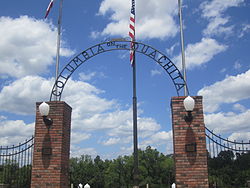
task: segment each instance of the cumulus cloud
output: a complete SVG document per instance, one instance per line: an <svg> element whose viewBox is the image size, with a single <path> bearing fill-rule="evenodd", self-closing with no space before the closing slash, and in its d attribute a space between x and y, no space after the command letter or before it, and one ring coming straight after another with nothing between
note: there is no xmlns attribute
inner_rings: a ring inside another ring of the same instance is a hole
<svg viewBox="0 0 250 188"><path fill-rule="evenodd" d="M233 103L237 102L244 99L249 99L250 97L249 95L250 91L250 70L247 71L247 72L233 76L229 76L224 79L224 80L214 83L213 85L207 86L198 91L198 95L200 95L204 97L204 108L205 112L210 112L210 113L214 112L218 110L221 104L226 103L226 104Z"/></svg>
<svg viewBox="0 0 250 188"><path fill-rule="evenodd" d="M173 0L160 0L156 1L152 0L148 0L146 4L143 0L138 0L136 6L136 39L155 38L159 38L161 39L166 38L173 37L177 34L178 30L177 22L176 24L173 16L177 16L177 1ZM115 35L124 36L128 36L128 30L130 9L130 5L129 1L119 0L103 0L99 9L99 13L98 14L103 16L108 15L110 19L110 21L105 27L102 31L93 31L92 36L96 37L102 35L109 35L113 36Z"/></svg>
<svg viewBox="0 0 250 188"><path fill-rule="evenodd" d="M79 146L73 145L71 145L70 153L70 157L78 157L84 154L90 155L90 156L94 157L98 154L96 150L94 150L96 149L91 147L87 148L83 148Z"/></svg>
<svg viewBox="0 0 250 188"><path fill-rule="evenodd" d="M0 17L0 36L5 36L0 38L0 75L6 75L19 78L28 75L36 75L41 74L47 71L48 66L54 63L54 59L56 52L56 44L57 32L55 26L43 20L37 20L33 18L26 16L22 16L18 18L4 17ZM61 48L61 56L68 56L73 54L73 51L66 47L66 45L64 41L62 41L62 46L65 46Z"/></svg>
<svg viewBox="0 0 250 188"><path fill-rule="evenodd" d="M209 21L209 23L207 27L203 32L206 36L218 35L223 34L228 35L232 33L233 31L233 26L227 25L230 20L230 17L226 16L223 15L228 8L232 7L236 7L240 5L244 0L221 1L219 0L213 0L211 1L207 1L203 2L200 6L200 8L202 12L202 17L203 17Z"/></svg>
<svg viewBox="0 0 250 188"><path fill-rule="evenodd" d="M5 111L18 114L26 115L35 114L35 103L41 101L48 101L49 97L49 94L53 84L53 80L51 79L48 80L38 76L26 76L11 83L11 84L4 86L0 92L0 111Z"/></svg>
<svg viewBox="0 0 250 188"><path fill-rule="evenodd" d="M239 36L239 38L241 38L245 36L245 34L246 34L250 32L250 24L242 24L241 29Z"/></svg>
<svg viewBox="0 0 250 188"><path fill-rule="evenodd" d="M120 109L121 105L115 100L108 100L99 96L105 91L101 90L86 82L69 79L63 94L62 100L67 102L73 109L72 114L72 148L73 156L77 155L80 151L85 153L85 149L78 149L78 145L82 142L91 138L95 131L101 130L104 134L105 140L100 143L105 146L109 146L118 143L121 145L126 145L132 141L133 124L131 107L122 107L125 109ZM0 92L0 110L17 114L28 115L35 114L35 102L42 101L48 101L50 92L54 81L51 79L47 79L37 76L26 76L10 83L9 85L4 86ZM24 136L28 137L32 135L34 130L34 126L28 126L21 120L8 122L6 117L0 115L1 128L3 128L1 134L13 137L11 140L5 136L0 141L6 139L5 144L10 144L17 140L24 140ZM138 135L140 139L146 140L161 129L160 125L151 117L144 117L142 110L138 109ZM22 128L23 133L16 132L18 126ZM95 154L95 150L90 148L89 152ZM6 128L11 122L12 124L7 131ZM17 134L17 137L12 136Z"/></svg>
<svg viewBox="0 0 250 188"><path fill-rule="evenodd" d="M90 133L82 132L78 132L75 131L71 132L71 139L72 137L71 142L73 144L77 144L81 142L90 138L91 136L91 134Z"/></svg>
<svg viewBox="0 0 250 188"><path fill-rule="evenodd" d="M218 35L222 34L229 35L233 33L233 28L235 27L231 26L223 27L223 25L224 25L228 22L229 18L224 18L217 17L210 19L210 21L208 25L207 24L207 28L202 32L206 35L204 36Z"/></svg>
<svg viewBox="0 0 250 188"><path fill-rule="evenodd" d="M160 75L162 74L162 70L156 69L152 69L154 70L151 70L150 74L151 72L151 76L155 76Z"/></svg>
<svg viewBox="0 0 250 188"><path fill-rule="evenodd" d="M247 110L246 107L238 103L237 103L233 105L233 109L234 109L241 112L245 112Z"/></svg>
<svg viewBox="0 0 250 188"><path fill-rule="evenodd" d="M19 143L24 142L25 140L30 138L34 133L34 123L28 124L21 120L8 120L2 116L2 118L0 118L0 130L1 128L0 135L0 140L1 146L4 146L15 145Z"/></svg>
<svg viewBox="0 0 250 188"><path fill-rule="evenodd" d="M240 5L245 0L237 0L225 1L225 2L218 0L214 0L210 1L206 1L201 4L200 7L201 8L203 12L203 16L206 17L215 17L219 15L222 15L224 11L231 7L235 7Z"/></svg>
<svg viewBox="0 0 250 188"><path fill-rule="evenodd" d="M228 46L221 44L214 39L210 38L201 38L203 39L199 42L192 44L188 44L185 51L186 61L186 65L187 69L192 69L199 66L203 65L208 62L216 55L226 50ZM181 65L181 54L179 54L179 55L173 58L173 62L176 62L177 65L180 69Z"/></svg>
<svg viewBox="0 0 250 188"><path fill-rule="evenodd" d="M166 141L172 142L172 131L167 132L165 131L162 131L158 132L154 133L156 134L151 135L150 139L147 140L142 143L146 146L153 144L154 145L158 145L162 143L163 142L168 142Z"/></svg>
<svg viewBox="0 0 250 188"><path fill-rule="evenodd" d="M110 137L112 138L110 138L107 140L103 142L102 143L102 144L107 146L112 145L118 144L120 140L120 138Z"/></svg>
<svg viewBox="0 0 250 188"><path fill-rule="evenodd" d="M205 115L205 123L208 128L213 130L217 133L224 134L224 133L241 132L249 132L250 130L249 122L250 120L250 110L248 110L245 112L237 114L232 112L226 113L223 112L208 114Z"/></svg>
<svg viewBox="0 0 250 188"><path fill-rule="evenodd" d="M142 144L141 142L140 147L145 149L146 147L150 145L152 147L156 148L162 145L165 145L165 149L166 153L173 153L173 139L172 130L171 130L167 132L165 131L160 131L153 134L146 140L142 141Z"/></svg>
<svg viewBox="0 0 250 188"><path fill-rule="evenodd" d="M241 142L241 141L249 143L250 133L250 131L246 132L239 132L241 133L237 132L236 132L230 135L228 139L232 141L237 140L235 141Z"/></svg>
<svg viewBox="0 0 250 188"><path fill-rule="evenodd" d="M218 134L232 134L229 138L231 140L241 140L246 138L246 133L250 132L249 122L250 120L250 110L241 104L239 103L243 100L248 100L250 97L249 95L250 91L250 82L249 84L250 76L250 69L247 72L233 76L227 76L224 80L216 82L212 85L205 87L198 92L198 95L202 95L204 99L204 110L206 113L204 117L206 126L210 129L215 131ZM221 111L221 106L224 104L230 104L235 112L230 111L226 112Z"/></svg>

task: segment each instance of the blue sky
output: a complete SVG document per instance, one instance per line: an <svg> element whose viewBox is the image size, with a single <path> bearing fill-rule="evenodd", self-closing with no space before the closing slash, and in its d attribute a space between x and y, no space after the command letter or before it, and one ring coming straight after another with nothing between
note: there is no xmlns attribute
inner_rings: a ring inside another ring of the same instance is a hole
<svg viewBox="0 0 250 188"><path fill-rule="evenodd" d="M191 95L202 95L204 100L205 123L208 128L232 140L250 140L250 67L249 60L250 28L249 1L245 0L201 0L191 1L183 1L183 16L188 87ZM12 145L31 137L34 133L35 107L35 102L48 101L55 77L55 71L57 23L59 0L56 0L47 19L43 19L50 0L36 1L28 0L24 1L14 0L0 1L0 141L0 145ZM73 108L72 117L71 156L78 156L82 154L99 155L103 158L115 158L120 155L131 154L133 149L132 136L132 69L129 62L129 51L112 51L94 57L78 68L67 84L61 98ZM94 1L82 0L69 1L65 0L63 10L60 70L75 56L82 51L109 38L115 38L128 37L128 30L130 11L130 0L98 0ZM138 131L139 141L139 147L144 149L148 144L164 153L172 153L172 138L170 101L172 96L177 95L173 84L167 73L157 64L148 57L139 54L136 56L137 62ZM180 68L180 56L181 52L177 0L136 0L136 37L137 41L150 45L167 55Z"/></svg>

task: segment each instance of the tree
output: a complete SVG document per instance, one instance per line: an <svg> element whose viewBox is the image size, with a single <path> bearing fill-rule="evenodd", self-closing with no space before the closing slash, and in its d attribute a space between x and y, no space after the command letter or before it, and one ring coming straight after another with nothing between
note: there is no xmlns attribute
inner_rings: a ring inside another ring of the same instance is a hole
<svg viewBox="0 0 250 188"><path fill-rule="evenodd" d="M93 162L90 155L83 155L79 158L74 158L70 159L70 173L71 181L74 185L78 185L80 183L85 183L91 182L91 181L93 178L95 173L94 166Z"/></svg>
<svg viewBox="0 0 250 188"><path fill-rule="evenodd" d="M116 159L103 161L98 155L93 161L90 155L83 155L78 158L70 158L70 167L71 181L74 185L78 185L80 183L88 183L92 186L96 188L111 188L115 187L122 188L128 188L133 186L133 156L120 156ZM142 186L148 183L150 184L150 187L157 187L157 188L169 186L174 182L173 169L174 169L173 160L172 156L167 156L148 146L145 151L141 150L138 151L139 161L139 167L140 175L139 179Z"/></svg>
<svg viewBox="0 0 250 188"><path fill-rule="evenodd" d="M241 153L243 154L237 153L236 155L231 151L221 151L217 157L213 158L208 157L209 177L209 181L212 188L213 186L211 185L216 185L220 187L225 187L229 188L242 187L246 186L247 180L249 180L250 178L250 153Z"/></svg>

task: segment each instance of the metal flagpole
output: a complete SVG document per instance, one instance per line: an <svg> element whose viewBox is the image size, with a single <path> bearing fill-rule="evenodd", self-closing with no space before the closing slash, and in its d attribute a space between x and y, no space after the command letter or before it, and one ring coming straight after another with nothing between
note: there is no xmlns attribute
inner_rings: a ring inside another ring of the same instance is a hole
<svg viewBox="0 0 250 188"><path fill-rule="evenodd" d="M181 46L182 56L182 67L183 75L185 83L184 90L184 95L187 96L187 87L186 72L185 57L184 42L183 28L182 21L182 5L181 0L178 0L179 13L180 29Z"/></svg>
<svg viewBox="0 0 250 188"><path fill-rule="evenodd" d="M132 72L133 78L133 135L134 153L133 152L134 160L134 168L133 175L134 183L133 188L139 188L139 178L138 161L138 144L137 125L137 104L136 85L136 71L135 52L135 48L134 50L135 44L135 4L135 0L132 0L131 12L130 21L130 27L129 36L131 37L131 41L130 60L133 70L133 74Z"/></svg>
<svg viewBox="0 0 250 188"><path fill-rule="evenodd" d="M138 154L138 142L137 125L137 103L136 86L136 69L135 56L135 52L134 50L133 57L133 77L133 133L134 151L134 188L139 188L138 184L140 183L138 182L139 176L139 171L138 167L139 163ZM134 45L133 46L134 48Z"/></svg>
<svg viewBox="0 0 250 188"><path fill-rule="evenodd" d="M58 21L58 25L57 32L58 30L57 39L57 47L56 62L56 72L55 83L57 80L59 69L60 53L60 49L61 35L61 30L62 14L63 0L60 0L59 14ZM56 95L55 100L57 101L58 90L57 85L56 83Z"/></svg>

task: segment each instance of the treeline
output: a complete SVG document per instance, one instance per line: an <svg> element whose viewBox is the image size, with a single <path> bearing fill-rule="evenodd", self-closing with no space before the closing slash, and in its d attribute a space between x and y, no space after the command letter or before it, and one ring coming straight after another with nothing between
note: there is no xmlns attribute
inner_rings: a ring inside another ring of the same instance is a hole
<svg viewBox="0 0 250 188"><path fill-rule="evenodd" d="M234 154L232 151L221 151L217 157L215 158L208 158L208 167L210 187L225 188L238 188L249 187L250 185L250 152L246 153L239 154L239 153Z"/></svg>
<svg viewBox="0 0 250 188"><path fill-rule="evenodd" d="M102 160L98 155L94 160L88 155L82 155L81 157L71 158L70 163L70 179L72 183L76 186L80 183L85 184L87 183L91 185L91 187L98 188L129 188L133 186L133 156L120 156L116 159L110 160ZM148 146L145 150L138 150L139 164L139 177L140 187L146 187L146 184L150 184L150 188L162 188L169 187L174 181L174 161L171 155L167 156Z"/></svg>
<svg viewBox="0 0 250 188"><path fill-rule="evenodd" d="M0 184L4 184L7 185L12 188L12 187L15 188L29 188L31 183L31 172L32 166L30 165L25 165L21 167L20 166L16 161L6 160L4 164L0 165Z"/></svg>
<svg viewBox="0 0 250 188"><path fill-rule="evenodd" d="M94 160L88 155L83 155L80 157L71 159L71 181L75 186L80 183L84 184L89 183L91 187L100 188L128 188L133 186L133 155L120 157L116 159L103 161L98 155ZM208 158L209 188L240 188L249 187L248 182L250 179L250 153L235 154L231 151L221 151L218 156L213 158L209 157ZM139 149L139 177L140 187L146 187L146 183L150 185L150 188L163 188L170 187L175 182L174 171L174 160L172 155L165 155L148 146L145 151Z"/></svg>
<svg viewBox="0 0 250 188"><path fill-rule="evenodd" d="M74 188L80 183L84 184L89 183L94 188L129 188L133 186L133 156L119 156L118 158L111 160L103 160L98 156L93 159L88 155L83 155L80 157L70 159L70 182L74 184ZM235 154L231 151L221 151L218 156L214 158L208 157L209 188L240 188L249 187L248 181L250 180L250 153ZM138 150L139 162L139 176L140 188L145 188L148 183L150 188L163 188L170 187L175 180L174 174L174 160L172 155L165 155L148 146L145 150ZM30 187L31 165L21 166L16 161L6 160L4 164L0 165L0 184L7 184L12 187L19 187L26 188Z"/></svg>

